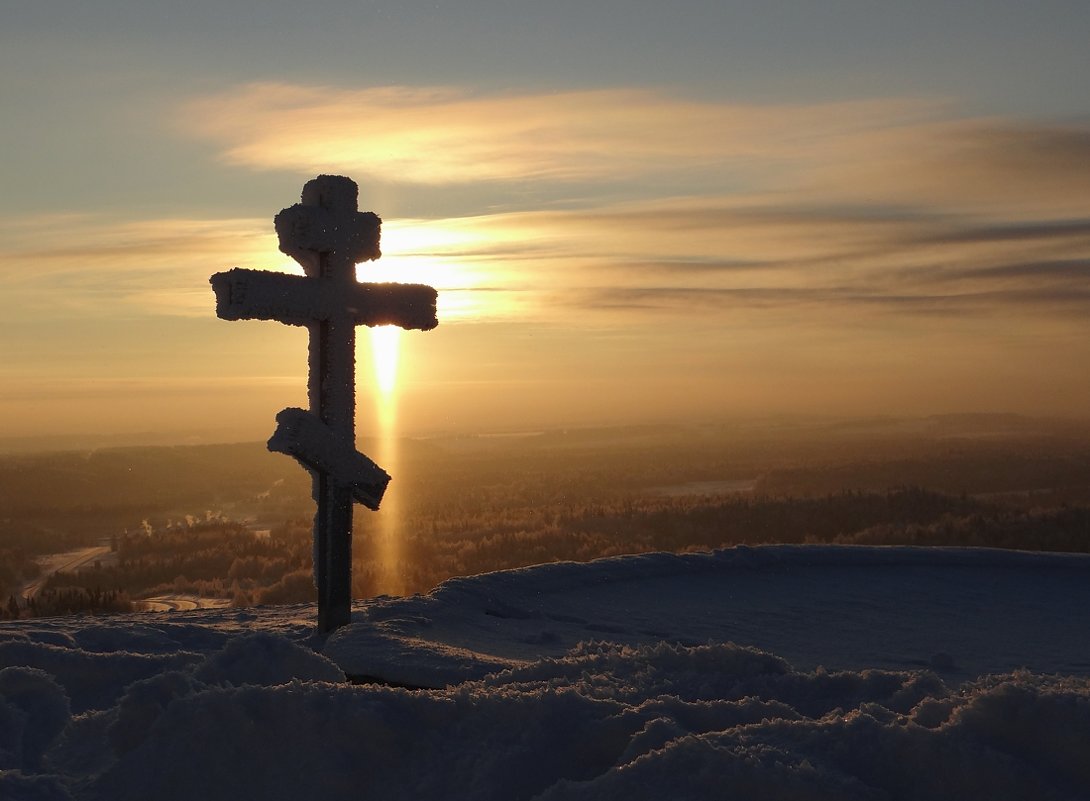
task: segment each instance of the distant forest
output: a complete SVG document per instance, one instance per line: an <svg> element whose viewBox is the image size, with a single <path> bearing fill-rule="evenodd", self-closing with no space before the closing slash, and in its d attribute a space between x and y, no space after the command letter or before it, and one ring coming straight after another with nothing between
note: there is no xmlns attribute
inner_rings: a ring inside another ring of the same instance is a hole
<svg viewBox="0 0 1090 801"><path fill-rule="evenodd" d="M877 545L979 546L1077 552L1090 551L1090 437L1080 429L1009 418L975 418L840 424L583 429L517 437L465 437L403 442L396 476L401 512L399 582L404 592L426 592L447 578L541 563L662 550L678 552L757 543L849 543ZM257 444L201 447L142 448L0 457L0 596L8 600L0 611L5 617L129 610L142 598L175 593L228 599L235 605L312 602L310 487L304 470ZM110 556L87 568L51 575L31 604L20 598L20 589L38 574L42 555L108 542ZM367 513L361 509L354 547L354 596L368 597L387 584L374 554ZM752 491L730 494L706 494L715 482L737 482Z"/></svg>

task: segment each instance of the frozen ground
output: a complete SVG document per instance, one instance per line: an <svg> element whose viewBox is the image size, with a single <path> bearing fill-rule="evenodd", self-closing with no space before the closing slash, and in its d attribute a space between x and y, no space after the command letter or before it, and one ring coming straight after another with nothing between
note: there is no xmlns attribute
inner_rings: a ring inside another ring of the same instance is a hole
<svg viewBox="0 0 1090 801"><path fill-rule="evenodd" d="M539 567L449 581L427 596L359 602L350 625L325 640L313 632L314 608L305 606L30 621L0 626L0 799L643 799L1090 799L1090 558L980 550L772 546L679 556L661 554Z"/></svg>

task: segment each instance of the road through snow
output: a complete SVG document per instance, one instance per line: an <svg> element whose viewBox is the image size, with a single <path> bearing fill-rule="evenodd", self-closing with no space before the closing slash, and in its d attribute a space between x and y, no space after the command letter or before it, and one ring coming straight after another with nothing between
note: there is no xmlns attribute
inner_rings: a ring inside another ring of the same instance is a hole
<svg viewBox="0 0 1090 801"><path fill-rule="evenodd" d="M41 573L38 577L24 584L19 593L21 597L29 599L37 596L50 576L57 572L64 571L75 571L107 556L111 553L108 546L98 545L61 553L51 554L43 558L40 563Z"/></svg>

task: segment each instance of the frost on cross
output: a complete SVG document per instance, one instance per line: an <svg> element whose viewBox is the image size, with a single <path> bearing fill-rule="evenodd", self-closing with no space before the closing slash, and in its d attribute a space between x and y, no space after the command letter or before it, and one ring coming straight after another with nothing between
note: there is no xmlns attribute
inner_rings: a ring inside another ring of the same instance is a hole
<svg viewBox="0 0 1090 801"><path fill-rule="evenodd" d="M319 628L327 632L350 620L352 504L355 500L376 511L391 477L355 448L355 330L357 326L395 325L407 329L430 330L436 326L436 289L420 284L362 283L356 281L355 264L380 258L380 219L375 213L358 211L358 187L350 178L322 175L305 184L300 203L283 210L274 218L281 249L303 267L305 277L239 268L215 274L210 280L216 296L218 317L228 320L260 319L307 327L310 333L308 394L310 409L286 408L277 415L278 427L268 443L268 449L293 456L312 473L317 511L315 519L315 574L318 591Z"/></svg>
<svg viewBox="0 0 1090 801"><path fill-rule="evenodd" d="M372 212L358 212L357 187L351 180L330 176L321 176L305 185L300 203L283 210L273 219L280 243L280 250L298 262L308 277L319 277L321 273L320 253L332 253L354 267L356 263L375 260L380 257L380 218Z"/></svg>

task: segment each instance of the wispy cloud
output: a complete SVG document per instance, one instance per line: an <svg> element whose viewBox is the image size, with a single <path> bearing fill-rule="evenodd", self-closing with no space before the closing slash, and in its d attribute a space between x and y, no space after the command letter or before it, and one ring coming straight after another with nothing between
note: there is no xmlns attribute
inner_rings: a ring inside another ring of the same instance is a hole
<svg viewBox="0 0 1090 801"><path fill-rule="evenodd" d="M43 316L78 315L91 317L207 313L209 306L208 276L212 272L234 266L255 267L269 262L290 268L290 261L279 255L269 222L244 219L203 220L174 218L121 222L102 215L67 216L62 223L51 217L8 218L0 223L0 264L4 264L2 287L14 314Z"/></svg>
<svg viewBox="0 0 1090 801"><path fill-rule="evenodd" d="M806 176L810 187L855 202L880 202L920 205L989 214L1023 215L1029 219L1084 214L1085 198L1090 190L1090 125L1086 122L1063 125L987 118L952 120L891 128L871 136L847 137L842 142L849 147L848 157L824 164ZM850 148L859 150L853 157Z"/></svg>
<svg viewBox="0 0 1090 801"><path fill-rule="evenodd" d="M444 320L540 319L578 323L651 310L688 317L775 311L821 315L833 325L847 308L854 314L932 317L1019 311L1028 315L1083 313L1080 291L1090 257L1090 224L1084 205L1090 193L1090 128L954 117L945 103L895 99L804 105L758 106L688 99L641 88L525 94L481 94L454 88L363 88L250 84L187 102L176 120L188 133L217 142L226 161L253 168L376 176L390 183L592 181L578 203L445 219L387 219L383 229L384 259L361 270L363 278L428 282L440 288ZM269 221L168 219L119 223L100 217L11 219L0 226L4 264L34 264L33 270L7 269L2 282L8 297L22 297L25 308L63 308L84 313L208 315L208 274L233 266L298 271L277 249ZM617 202L610 182L629 181L642 175L640 200ZM61 224L64 240L48 234Z"/></svg>
<svg viewBox="0 0 1090 801"><path fill-rule="evenodd" d="M762 195L781 203L938 206L1000 213L1009 209L1055 217L1065 209L1077 214L1090 188L1090 127L1085 123L1056 124L958 116L951 102L909 98L871 99L830 103L759 105L694 99L660 90L632 88L530 93L481 93L450 87L392 87L352 88L261 83L238 86L184 103L174 122L186 133L217 143L226 162L251 168L310 173L334 171L396 183L508 182L630 182L639 176L645 194L661 183L665 195L697 187L702 194Z"/></svg>
<svg viewBox="0 0 1090 801"><path fill-rule="evenodd" d="M953 324L963 315L1002 317L1009 326L1011 312L1027 317L1072 316L1089 312L1080 285L1086 281L1090 247L1086 221L1067 219L1026 222L892 207L872 210L826 206L773 208L761 205L748 206L731 197L649 201L587 210L524 212L448 220L458 231L457 243L431 252L438 258L490 273L490 285L526 293L522 313L548 319L586 320L594 315L627 314L636 325L648 311L693 318L774 315L785 325L791 315L819 316L832 326L844 323L845 315L927 320L945 316Z"/></svg>
<svg viewBox="0 0 1090 801"><path fill-rule="evenodd" d="M1081 287L1090 276L1090 221L1069 219L1023 222L894 209L867 212L852 208L747 206L733 198L662 199L582 210L523 212L440 220L393 220L385 223L383 260L360 268L362 279L430 282L441 289L441 316L446 322L512 319L565 321L568 325L591 324L603 317L639 325L639 314L654 311L686 318L747 315L818 315L834 326L844 313L954 319L963 314L1071 315L1088 312ZM278 251L267 220L163 220L113 225L90 219L68 225L64 247L9 238L0 258L7 265L2 282L8 299L19 296L21 313L208 316L211 312L209 273L235 266L298 272L298 268Z"/></svg>
<svg viewBox="0 0 1090 801"><path fill-rule="evenodd" d="M706 102L644 89L612 89L525 94L482 94L454 88L385 87L354 89L262 83L240 86L186 103L177 118L184 131L220 143L227 162L257 168L314 171L338 170L396 181L431 183L492 180L582 180L732 166L747 177L756 163L764 170L775 163L788 172L799 159L825 157L842 137L935 117L936 103L910 100L872 100L814 105L747 105Z"/></svg>
<svg viewBox="0 0 1090 801"><path fill-rule="evenodd" d="M471 301L474 286L489 286L514 300L505 308L518 315L548 319L657 312L696 316L785 309L835 319L844 314L933 318L965 315L1068 315L1085 311L1078 288L1090 250L1085 198L1090 196L1090 126L956 116L950 103L898 98L801 105L749 105L690 99L645 89L488 95L452 88L344 88L253 83L192 101L183 109L186 130L219 143L226 161L251 168L349 172L390 182L429 183L495 181L584 182L579 207L501 212L449 220L404 221L406 264L426 265L432 276L458 273L468 315L488 307ZM640 201L615 202L609 188L638 178Z"/></svg>

